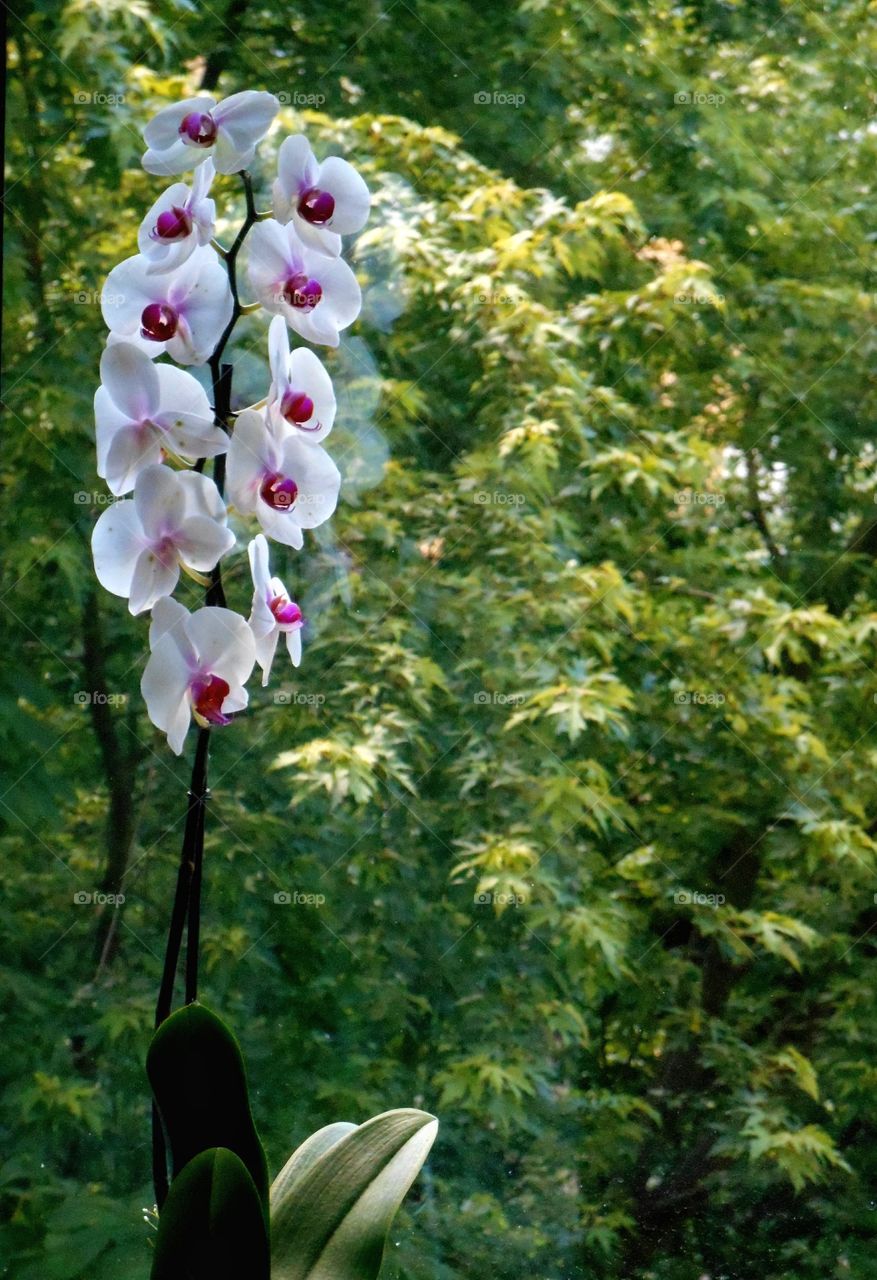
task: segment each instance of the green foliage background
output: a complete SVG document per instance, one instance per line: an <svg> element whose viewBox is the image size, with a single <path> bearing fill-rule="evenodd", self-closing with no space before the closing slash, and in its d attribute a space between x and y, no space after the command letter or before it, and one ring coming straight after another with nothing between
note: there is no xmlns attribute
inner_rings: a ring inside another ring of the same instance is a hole
<svg viewBox="0 0 877 1280"><path fill-rule="evenodd" d="M332 445L346 479L332 526L280 566L311 620L300 677L280 668L285 705L256 689L251 713L215 736L204 931L205 997L240 1034L272 1170L318 1125L415 1104L441 1116L440 1141L394 1232L384 1274L397 1280L757 1277L870 1277L877 1248L875 948L877 869L877 514L873 412L877 6L864 0L731 0L672 6L636 0L525 0L507 5L183 0L20 0L10 20L3 483L1 896L3 1059L0 1274L25 1280L140 1280L148 1269L149 1146L145 1054L181 831L187 771L148 724L137 690L148 628L94 589L87 540L99 512L90 411L104 331L95 297L110 266L135 250L137 223L161 186L138 168L141 126L156 109L220 74L220 93L263 87L288 97L256 172L264 208L275 146L291 130L358 163L375 193L373 219L350 253L367 296L362 318L329 362L342 402ZM264 321L242 323L235 353L238 403L264 393ZM116 886L127 900L116 916L73 898ZM227 584L232 608L250 604L243 556ZM321 906L275 904L282 891L323 895ZM239 199L234 179L222 179L217 199Z"/></svg>

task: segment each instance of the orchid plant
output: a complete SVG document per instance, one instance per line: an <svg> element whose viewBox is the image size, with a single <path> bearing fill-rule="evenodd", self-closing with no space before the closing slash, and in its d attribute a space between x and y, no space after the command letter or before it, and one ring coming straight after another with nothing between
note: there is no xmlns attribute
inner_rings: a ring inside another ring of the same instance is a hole
<svg viewBox="0 0 877 1280"><path fill-rule="evenodd" d="M226 1025L197 1001L200 906L210 736L248 708L247 684L257 664L267 686L281 635L294 668L302 662L302 610L270 568L270 539L301 552L307 532L331 519L342 479L325 445L337 410L331 378L318 355L289 336L334 348L360 311L360 286L342 254L342 236L361 230L369 214L367 184L349 163L334 155L319 163L302 134L282 141L271 211L257 212L249 166L280 105L269 92L243 91L221 101L203 95L166 107L146 126L143 165L150 174L172 177L192 171L191 182L176 181L157 197L138 230L138 252L109 271L101 306L109 332L95 400L97 470L117 499L95 522L92 544L96 576L107 590L127 600L131 614L151 613L148 659L140 685L150 719L180 756L193 720L198 728L183 843L147 1069L153 1092L153 1173L158 1221L152 1280L268 1280L374 1280L390 1222L432 1146L438 1123L413 1108L387 1112L359 1126L339 1122L318 1131L297 1150L269 1188L265 1156L253 1124L241 1051ZM223 356L239 317L261 309L268 314L266 395L258 404L232 412L232 366ZM228 514L254 534L247 547L253 587L248 618L226 603L221 564L239 548ZM213 185L218 177L239 176L245 196L246 216L228 249L217 242ZM205 606L192 612L172 596L183 572L205 588ZM172 1011L185 935L185 1004ZM238 257L244 248L252 303L241 302ZM211 395L194 375L180 366L209 366Z"/></svg>

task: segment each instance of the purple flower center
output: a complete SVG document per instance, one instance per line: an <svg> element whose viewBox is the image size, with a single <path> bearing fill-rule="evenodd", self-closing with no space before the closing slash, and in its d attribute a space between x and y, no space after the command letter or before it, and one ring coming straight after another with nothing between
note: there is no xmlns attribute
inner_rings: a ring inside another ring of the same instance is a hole
<svg viewBox="0 0 877 1280"><path fill-rule="evenodd" d="M220 677L213 674L199 676L193 683L191 689L193 704L196 715L209 724L220 725L227 725L231 720L221 712L222 705L230 690L229 684Z"/></svg>
<svg viewBox="0 0 877 1280"><path fill-rule="evenodd" d="M310 224L317 226L321 226L327 223L334 214L335 206L335 199L329 192L313 187L304 191L300 196L297 208L299 215Z"/></svg>
<svg viewBox="0 0 877 1280"><path fill-rule="evenodd" d="M260 497L273 509L279 511L287 511L291 510L296 500L298 492L298 486L292 478L284 476L278 473L272 473L265 476L260 489Z"/></svg>
<svg viewBox="0 0 877 1280"><path fill-rule="evenodd" d="M176 563L178 558L176 541L172 534L166 534L152 545L152 552L162 565L166 567L171 567Z"/></svg>
<svg viewBox="0 0 877 1280"><path fill-rule="evenodd" d="M180 124L178 132L183 139L194 145L207 147L213 144L217 135L217 125L209 113L192 112L186 115Z"/></svg>
<svg viewBox="0 0 877 1280"><path fill-rule="evenodd" d="M181 239L189 235L192 229L192 219L187 210L181 207L173 206L170 210L166 210L160 214L151 234L151 238L166 241L173 241Z"/></svg>
<svg viewBox="0 0 877 1280"><path fill-rule="evenodd" d="M303 615L300 607L285 596L278 596L269 599L269 607L277 622L283 624L301 624L303 620Z"/></svg>
<svg viewBox="0 0 877 1280"><path fill-rule="evenodd" d="M160 342L166 341L173 337L177 330L178 318L177 312L169 304L156 302L145 306L141 316L141 337Z"/></svg>
<svg viewBox="0 0 877 1280"><path fill-rule="evenodd" d="M291 306L302 311L309 312L315 308L322 298L322 288L316 280L307 277L305 273L299 272L289 277L284 285L283 292L284 300Z"/></svg>
<svg viewBox="0 0 877 1280"><path fill-rule="evenodd" d="M286 421L299 425L305 423L312 417L314 410L314 403L307 395L289 389L284 393L281 403L281 414Z"/></svg>

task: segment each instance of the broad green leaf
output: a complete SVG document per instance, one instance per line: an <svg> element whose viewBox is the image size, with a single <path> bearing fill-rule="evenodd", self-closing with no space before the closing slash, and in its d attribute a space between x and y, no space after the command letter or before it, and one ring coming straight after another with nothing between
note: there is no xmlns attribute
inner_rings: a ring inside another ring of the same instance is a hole
<svg viewBox="0 0 877 1280"><path fill-rule="evenodd" d="M396 1212L426 1158L436 1136L438 1122L429 1114L409 1108L384 1113L357 1127L337 1124L318 1131L294 1153L274 1184L271 1192L272 1280L374 1280L380 1269L386 1237Z"/></svg>
<svg viewBox="0 0 877 1280"><path fill-rule="evenodd" d="M168 1134L174 1178L198 1154L210 1148L223 1147L235 1152L247 1168L263 1202L267 1207L268 1193L267 1161L255 1128L250 1107L244 1063L235 1037L218 1017L199 1004L192 1004L172 1014L157 1030L147 1054L147 1073Z"/></svg>
<svg viewBox="0 0 877 1280"><path fill-rule="evenodd" d="M215 1148L203 1152L192 1159L174 1180L161 1214L150 1280L270 1280L270 1263L268 1241L260 1198L250 1175L238 1156L224 1148Z"/></svg>

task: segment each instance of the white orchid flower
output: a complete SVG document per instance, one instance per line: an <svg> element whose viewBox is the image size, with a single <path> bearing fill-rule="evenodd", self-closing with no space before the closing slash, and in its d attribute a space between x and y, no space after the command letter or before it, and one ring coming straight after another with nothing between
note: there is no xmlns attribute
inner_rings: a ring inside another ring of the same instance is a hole
<svg viewBox="0 0 877 1280"><path fill-rule="evenodd" d="M192 375L171 365L154 363L145 352L129 343L119 342L105 349L100 361L101 385L94 397L97 452L97 470L115 496L123 495L133 488L138 474L147 466L160 463L164 453L170 453L190 462L224 453L229 446L226 431L214 425L213 414L204 389Z"/></svg>
<svg viewBox="0 0 877 1280"><path fill-rule="evenodd" d="M227 481L229 501L241 515L255 515L265 533L276 541L300 550L303 545L303 530L317 527L330 518L336 508L341 474L322 446L304 442L292 428L283 433L270 427L256 410L246 410L238 416L227 456Z"/></svg>
<svg viewBox="0 0 877 1280"><path fill-rule="evenodd" d="M283 226L273 218L254 225L247 242L249 281L256 297L270 313L283 316L290 327L306 340L333 347L338 345L340 332L355 320L361 308L360 288L350 267L341 259L329 257L305 245L300 238L293 223Z"/></svg>
<svg viewBox="0 0 877 1280"><path fill-rule="evenodd" d="M268 334L269 360L272 379L267 400L266 414L269 422L286 424L308 442L318 443L326 438L333 426L336 410L336 402L331 379L322 362L310 349L302 347L290 352L288 332L284 318L278 315L272 318Z"/></svg>
<svg viewBox="0 0 877 1280"><path fill-rule="evenodd" d="M179 174L199 163L208 151L219 174L232 174L245 169L253 159L256 145L266 134L279 107L279 100L271 93L245 90L218 102L210 96L191 98L164 108L146 126L143 133L148 149L141 160L147 172L163 176Z"/></svg>
<svg viewBox="0 0 877 1280"><path fill-rule="evenodd" d="M152 464L137 475L133 498L114 503L99 517L92 534L92 547L96 576L109 592L129 599L129 611L135 615L152 608L158 600L171 594L178 582L181 566L197 573L208 573L235 544L234 534L225 526L226 508L213 481L196 471L177 473L166 467Z"/></svg>
<svg viewBox="0 0 877 1280"><path fill-rule="evenodd" d="M278 177L273 186L273 206L276 219L281 223L293 222L302 241L324 254L337 257L341 250L341 236L359 231L367 221L370 205L370 193L363 179L349 163L338 157L330 157L319 164L303 134L285 138L278 152Z"/></svg>
<svg viewBox="0 0 877 1280"><path fill-rule="evenodd" d="M149 260L149 273L173 270L187 260L196 248L209 244L214 234L215 224L215 202L207 196L216 172L213 161L209 158L198 165L194 172L191 188L184 183L174 183L156 200L141 224L138 234L138 245L141 254Z"/></svg>
<svg viewBox="0 0 877 1280"><path fill-rule="evenodd" d="M153 358L165 352L180 364L204 364L209 358L233 313L233 300L226 271L214 250L208 245L194 250L187 260L171 272L152 273L149 259L141 254L126 259L109 272L102 295L102 313L110 332L110 342L129 341Z"/></svg>
<svg viewBox="0 0 877 1280"><path fill-rule="evenodd" d="M248 544L248 552L254 588L251 614L249 621L256 643L256 661L263 673L262 686L267 686L280 634L285 634L287 649L293 666L297 668L301 663L302 649L301 632L304 622L301 609L291 598L282 581L270 575L268 544L264 536L260 534Z"/></svg>
<svg viewBox="0 0 877 1280"><path fill-rule="evenodd" d="M192 716L201 727L227 725L232 713L243 710L248 705L248 695L244 687L254 665L256 644L252 631L244 618L226 608L204 607L191 614L179 602L164 596L155 604L150 631L150 655L141 682L141 690L151 722L167 735L169 747L180 756Z"/></svg>

